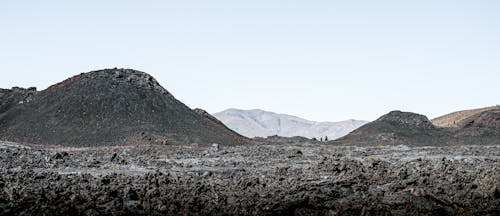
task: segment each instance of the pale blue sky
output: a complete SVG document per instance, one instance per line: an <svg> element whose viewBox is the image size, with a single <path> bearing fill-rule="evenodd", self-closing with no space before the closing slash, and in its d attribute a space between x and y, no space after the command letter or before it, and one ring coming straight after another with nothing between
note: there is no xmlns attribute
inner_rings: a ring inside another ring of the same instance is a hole
<svg viewBox="0 0 500 216"><path fill-rule="evenodd" d="M417 112L433 117L455 110L500 104L500 1L471 0L359 1L258 1L86 1L0 1L0 89L15 86L35 86L41 89L77 73L104 68L120 67L137 69L153 74L162 85L190 107L201 107L213 113L228 108L256 108L296 115L314 120L334 121L352 118L372 120L394 109Z"/></svg>

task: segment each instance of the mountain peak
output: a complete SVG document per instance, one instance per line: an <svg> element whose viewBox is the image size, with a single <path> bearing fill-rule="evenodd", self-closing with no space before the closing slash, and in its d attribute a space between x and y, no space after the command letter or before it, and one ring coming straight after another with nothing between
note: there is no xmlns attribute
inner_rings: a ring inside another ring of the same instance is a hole
<svg viewBox="0 0 500 216"><path fill-rule="evenodd" d="M378 119L375 121L381 121L396 124L411 126L421 127L428 128L432 128L434 127L430 121L426 116L420 114L409 112L404 112L397 110L396 111L392 111L387 114L382 116Z"/></svg>
<svg viewBox="0 0 500 216"><path fill-rule="evenodd" d="M75 82L86 82L90 84L94 82L106 82L111 85L117 85L121 84L132 85L139 87L148 89L152 89L162 93L166 95L171 95L166 89L162 87L154 77L147 73L140 71L132 69L116 68L111 69L105 69L93 71L85 73L81 73L49 87L46 89L49 90L56 89L64 86L69 85Z"/></svg>

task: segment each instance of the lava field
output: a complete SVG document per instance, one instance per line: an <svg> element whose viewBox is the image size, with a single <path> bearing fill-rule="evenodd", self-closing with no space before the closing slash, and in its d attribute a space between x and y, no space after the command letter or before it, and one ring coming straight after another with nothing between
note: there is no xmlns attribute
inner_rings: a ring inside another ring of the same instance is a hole
<svg viewBox="0 0 500 216"><path fill-rule="evenodd" d="M227 146L217 145L207 147L196 145L147 145L81 148L34 145L23 145L11 142L0 142L0 215L210 215L406 215L425 214L448 215L500 215L500 146L460 146L426 147L391 146L370 147L336 146L327 144L307 143Z"/></svg>

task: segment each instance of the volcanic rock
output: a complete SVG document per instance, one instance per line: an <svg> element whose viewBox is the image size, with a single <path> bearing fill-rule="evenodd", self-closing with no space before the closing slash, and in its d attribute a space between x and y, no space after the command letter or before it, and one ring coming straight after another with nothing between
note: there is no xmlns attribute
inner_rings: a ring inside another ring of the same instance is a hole
<svg viewBox="0 0 500 216"><path fill-rule="evenodd" d="M140 143L156 143L169 144L196 143L207 145L214 143L229 145L248 143L248 139L230 130L221 123L199 114L177 100L150 75L146 73L130 69L118 69L114 68L79 74L39 92L32 88L28 89L17 88L10 90L0 90L0 139L5 140L44 144L51 144L71 146L87 146L120 145Z"/></svg>
<svg viewBox="0 0 500 216"><path fill-rule="evenodd" d="M0 114L4 113L7 110L11 108L17 104L29 103L32 100L33 96L36 92L36 88L33 87L26 89L18 87L14 87L11 89L0 89Z"/></svg>
<svg viewBox="0 0 500 216"><path fill-rule="evenodd" d="M463 126L462 124L462 128L470 128L474 127L481 128L492 128L500 129L500 110L495 110L491 111L486 111L475 115L470 117L465 120Z"/></svg>
<svg viewBox="0 0 500 216"><path fill-rule="evenodd" d="M284 137L276 135L272 135L274 136L269 136L265 138L261 137L256 137L252 139L260 143L271 143L275 144L292 143L320 143L319 141L315 139L311 139L304 137L299 136L289 137Z"/></svg>
<svg viewBox="0 0 500 216"><path fill-rule="evenodd" d="M491 110L487 111L481 112L464 119L461 123L459 129L453 129L454 136L459 138L462 143L487 144L493 145L496 144L500 144L500 110Z"/></svg>
<svg viewBox="0 0 500 216"><path fill-rule="evenodd" d="M45 160L60 150L41 145L25 148L20 144L0 142L0 215L499 215L500 155L500 146L477 146L410 147L406 146L365 147L323 145L312 143L225 146L218 154L205 154L209 147L187 150L185 146L165 145L95 148L68 148L69 157L65 160ZM127 157L129 165L110 161L110 150ZM98 166L88 167L89 158L102 162Z"/></svg>
<svg viewBox="0 0 500 216"><path fill-rule="evenodd" d="M418 114L409 112L393 111L391 111L391 112L379 118L377 121L384 122L388 123L394 126L404 127L408 128L431 129L435 128L426 116Z"/></svg>

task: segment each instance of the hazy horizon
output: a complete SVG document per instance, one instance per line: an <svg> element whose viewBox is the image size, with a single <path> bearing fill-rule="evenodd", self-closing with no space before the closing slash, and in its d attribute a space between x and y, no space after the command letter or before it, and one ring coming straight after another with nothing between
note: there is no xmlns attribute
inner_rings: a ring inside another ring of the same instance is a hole
<svg viewBox="0 0 500 216"><path fill-rule="evenodd" d="M0 2L0 46L1 70L0 88L36 86L40 90L79 73L106 68L131 68L150 73L178 99L192 108L201 108L213 113L230 108L263 110L292 115L315 121L340 121L348 119L373 120L392 110L412 111L433 118L453 111L497 105L500 101L496 93L500 91L500 26L500 1L425 1L411 2L389 1L272 1L233 2L229 1L151 2L112 1L100 2L30 1L26 2Z"/></svg>

